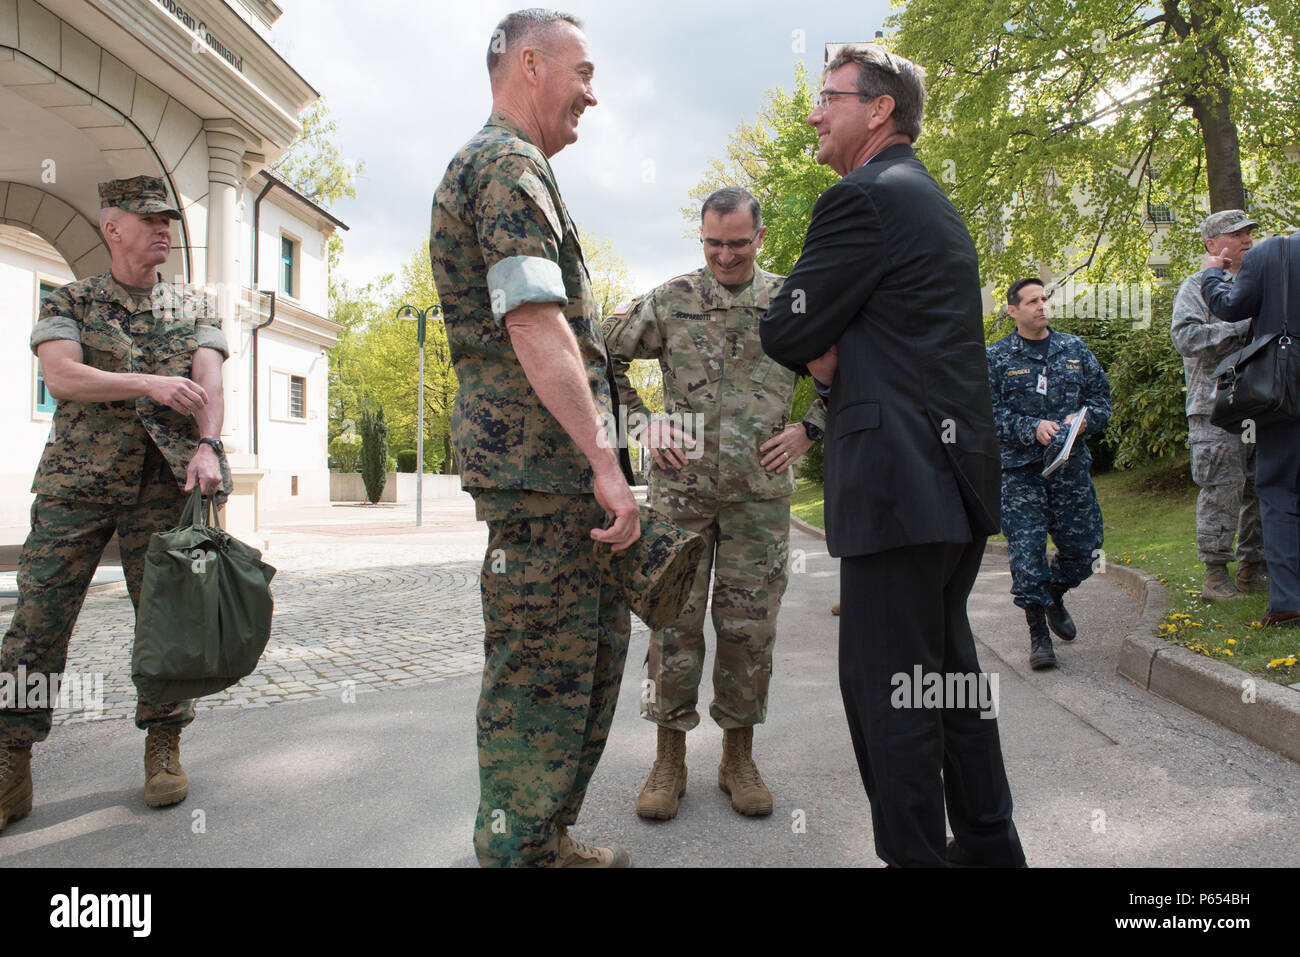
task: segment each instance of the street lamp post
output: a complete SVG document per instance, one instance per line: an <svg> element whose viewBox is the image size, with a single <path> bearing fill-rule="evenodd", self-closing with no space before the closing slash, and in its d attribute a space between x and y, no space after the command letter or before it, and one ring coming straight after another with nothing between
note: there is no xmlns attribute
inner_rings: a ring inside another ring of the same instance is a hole
<svg viewBox="0 0 1300 957"><path fill-rule="evenodd" d="M441 316L441 306L436 303L423 310L404 303L396 313L398 319L418 322L417 331L417 338L419 353L419 365L417 403L418 416L417 435L417 505L416 526L422 527L424 412L424 378L426 327L427 316Z"/></svg>

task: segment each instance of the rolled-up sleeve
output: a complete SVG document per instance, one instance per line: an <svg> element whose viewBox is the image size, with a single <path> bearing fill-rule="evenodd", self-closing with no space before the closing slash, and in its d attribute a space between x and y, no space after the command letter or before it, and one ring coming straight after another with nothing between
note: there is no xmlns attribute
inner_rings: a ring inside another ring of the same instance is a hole
<svg viewBox="0 0 1300 957"><path fill-rule="evenodd" d="M32 330L30 337L30 349L35 354L38 346L46 342L58 340L67 340L81 343L80 324L74 317L75 311L73 299L66 291L67 287L62 287L50 293L42 302L38 320Z"/></svg>
<svg viewBox="0 0 1300 957"><path fill-rule="evenodd" d="M567 297L559 264L539 257L514 256L499 261L488 270L487 279L491 295L491 305L494 318L499 322L504 320L505 315L527 302L567 302Z"/></svg>
<svg viewBox="0 0 1300 957"><path fill-rule="evenodd" d="M43 343L56 340L68 340L80 343L80 326L75 320L65 316L54 316L47 318L43 318L33 327L30 338L30 350L35 354L38 347Z"/></svg>
<svg viewBox="0 0 1300 957"><path fill-rule="evenodd" d="M483 170L474 202L478 235L486 266L492 313L498 323L503 324L506 314L529 302L567 304L568 298L559 256L564 230L560 214L545 182L546 174L528 157L514 154L502 157Z"/></svg>
<svg viewBox="0 0 1300 957"><path fill-rule="evenodd" d="M224 359L229 359L229 351L227 341L218 319L214 321L199 321L196 325L195 331L197 347L213 349L221 353Z"/></svg>

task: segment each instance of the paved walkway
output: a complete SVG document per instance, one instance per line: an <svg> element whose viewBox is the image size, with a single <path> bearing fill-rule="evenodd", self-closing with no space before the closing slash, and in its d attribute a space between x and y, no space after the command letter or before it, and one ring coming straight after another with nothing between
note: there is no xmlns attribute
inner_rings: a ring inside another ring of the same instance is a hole
<svg viewBox="0 0 1300 957"><path fill-rule="evenodd" d="M124 592L94 594L86 603L74 639L69 669L104 672L106 721L66 712L51 737L34 751L35 811L0 835L0 866L324 866L345 864L472 866L471 829L478 791L473 716L481 657L477 571L486 539L465 498L426 503L426 529L414 531L412 508L323 508L270 518L266 559L277 566L275 632L260 670L231 693L206 699L183 743L192 796L178 807L150 812L142 799L141 736L125 719L134 698L127 673L130 607ZM1021 833L1032 865L1300 866L1300 848L1291 836L1300 813L1300 766L1128 683L1113 672L1119 639L1137 615L1134 599L1108 579L1095 577L1071 596L1081 640L1058 648L1059 671L1030 672L1023 618L1011 604L1006 560L988 555L969 605L984 669L1000 676L1000 730ZM820 540L796 531L791 539L804 571L793 574L780 619L769 719L756 733L755 750L777 806L771 818L746 820L732 812L714 777L722 733L707 719L689 738L690 785L677 820L651 823L635 817L634 799L653 758L655 731L637 710L648 632L635 628L615 726L580 822L581 836L623 842L642 866L876 866L867 807L843 717L836 675L837 621L826 612L838 594L838 568Z"/></svg>

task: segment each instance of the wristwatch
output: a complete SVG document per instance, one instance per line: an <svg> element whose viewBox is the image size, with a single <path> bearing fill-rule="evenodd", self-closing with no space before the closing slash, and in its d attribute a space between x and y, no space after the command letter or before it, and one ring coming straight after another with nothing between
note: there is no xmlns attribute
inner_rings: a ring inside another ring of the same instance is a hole
<svg viewBox="0 0 1300 957"><path fill-rule="evenodd" d="M211 447L218 456L224 455L225 451L223 445L219 439L207 438L206 437L199 440L199 444L205 444Z"/></svg>
<svg viewBox="0 0 1300 957"><path fill-rule="evenodd" d="M824 431L813 423L805 421L801 423L809 440L815 442L822 441L824 437Z"/></svg>

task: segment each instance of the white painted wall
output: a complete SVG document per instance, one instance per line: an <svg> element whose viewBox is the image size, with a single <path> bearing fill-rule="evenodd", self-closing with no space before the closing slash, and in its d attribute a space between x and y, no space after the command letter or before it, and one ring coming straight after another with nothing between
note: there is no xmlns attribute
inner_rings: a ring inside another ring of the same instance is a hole
<svg viewBox="0 0 1300 957"><path fill-rule="evenodd" d="M260 493L264 510L294 505L325 505L330 495L327 444L327 384L328 360L319 347L313 348L299 340L277 333L274 324L259 333L258 347L259 363L259 467L265 471ZM289 417L289 376L301 376L306 380L305 419L297 420ZM298 496L291 496L292 476L298 476Z"/></svg>
<svg viewBox="0 0 1300 957"><path fill-rule="evenodd" d="M37 278L61 284L74 280L71 270L52 248L30 233L23 233L24 238L47 249L47 255L36 255L15 247L5 240L19 233L13 227L0 226L0 331L4 345L0 352L0 420L4 425L1 441L4 452L0 457L0 526L24 526L28 523L31 503L34 497L30 492L31 482L49 434L51 415L35 411L36 362L29 349L29 335L37 315Z"/></svg>
<svg viewBox="0 0 1300 957"><path fill-rule="evenodd" d="M278 296L283 297L281 278L281 239L284 234L299 242L298 282L290 301L319 316L326 316L328 312L327 264L325 251L326 235L321 229L307 223L287 207L287 195L276 186L264 197L260 210L260 234L258 289L276 290ZM258 190L246 189L244 193L244 224L245 246L248 250L248 263L252 263L252 236L253 212ZM244 280L252 287L251 264ZM261 179L255 177L252 182L259 183Z"/></svg>

